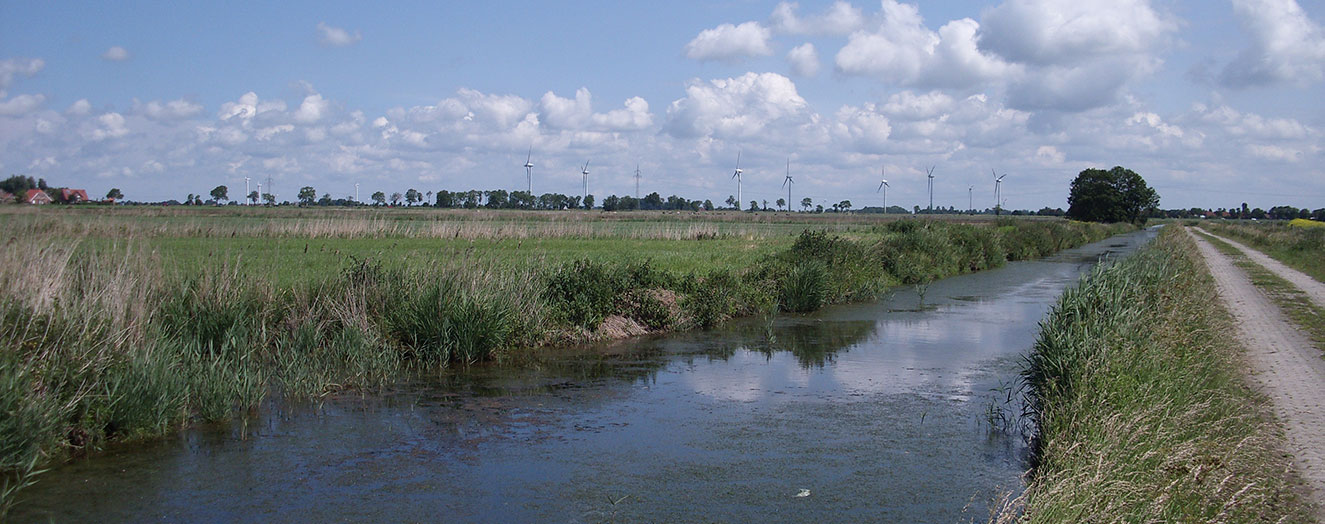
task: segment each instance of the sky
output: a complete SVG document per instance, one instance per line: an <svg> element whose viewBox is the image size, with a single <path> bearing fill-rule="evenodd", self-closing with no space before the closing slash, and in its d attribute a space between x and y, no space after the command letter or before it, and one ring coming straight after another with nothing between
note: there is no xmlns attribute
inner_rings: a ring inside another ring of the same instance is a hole
<svg viewBox="0 0 1325 524"><path fill-rule="evenodd" d="M928 206L926 170L934 169L934 205L962 209L994 206L993 172L1002 173L1006 208L1065 207L1070 182L1082 169L1123 166L1141 174L1160 195L1162 208L1325 206L1325 2L1284 0L773 1L720 2L149 2L1 2L0 7L0 177L20 173L103 196L112 186L138 202L179 199L226 184L233 199L260 183L286 201L305 185L337 198L407 191L526 189L525 158L532 155L534 193L581 194L581 166L588 161L590 194L634 195L637 166L641 191L723 202L738 189L731 176L740 155L742 201L785 199L788 171L794 203L806 197L826 206L848 199L857 208L885 203L878 183L888 178L887 205Z"/></svg>

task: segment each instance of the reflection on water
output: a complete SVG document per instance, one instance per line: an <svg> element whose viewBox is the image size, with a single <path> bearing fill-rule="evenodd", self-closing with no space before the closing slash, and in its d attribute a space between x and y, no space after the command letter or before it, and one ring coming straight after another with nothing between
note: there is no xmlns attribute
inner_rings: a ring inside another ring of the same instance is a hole
<svg viewBox="0 0 1325 524"><path fill-rule="evenodd" d="M908 287L879 302L831 308L815 314L736 322L724 328L580 349L519 369L483 368L370 396L335 399L317 406L272 406L248 426L191 430L172 439L120 450L48 472L16 512L16 520L105 521L279 520L514 521L928 521L983 520L989 500L1005 490L1018 491L1027 453L1022 435L992 429L984 415L1001 388L1016 377L1019 360L1033 343L1036 327L1058 294L1101 256L1129 251L1152 234L1139 233L1036 261L936 282L926 291L925 307Z"/></svg>

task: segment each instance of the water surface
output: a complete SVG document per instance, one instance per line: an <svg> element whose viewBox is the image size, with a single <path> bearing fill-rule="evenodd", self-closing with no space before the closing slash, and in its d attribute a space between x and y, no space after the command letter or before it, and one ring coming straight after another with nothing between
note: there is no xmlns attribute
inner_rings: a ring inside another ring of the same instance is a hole
<svg viewBox="0 0 1325 524"><path fill-rule="evenodd" d="M1141 231L1034 261L933 283L922 299L908 286L877 302L829 308L815 314L736 322L719 329L628 341L559 356L530 369L486 368L360 397L335 398L316 405L270 406L245 424L190 430L171 438L77 461L44 474L12 515L16 521L465 521L469 522L738 521L925 522L984 521L991 500L1020 490L1027 457L1026 441L1015 420L1009 423L991 413L1015 414L1017 405L1007 403L1021 360L1033 344L1038 323L1061 292L1102 257L1127 253L1154 235Z"/></svg>

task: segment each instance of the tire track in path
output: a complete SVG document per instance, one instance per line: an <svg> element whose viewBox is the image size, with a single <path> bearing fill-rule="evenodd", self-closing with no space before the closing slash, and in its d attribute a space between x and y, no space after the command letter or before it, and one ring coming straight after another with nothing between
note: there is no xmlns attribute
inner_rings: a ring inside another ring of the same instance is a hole
<svg viewBox="0 0 1325 524"><path fill-rule="evenodd" d="M1253 378L1260 391L1271 399L1276 414L1283 423L1286 430L1288 451L1293 457L1295 465L1312 490L1313 510L1318 521L1325 522L1325 361L1320 358L1308 339L1285 318L1277 306L1252 283L1248 276L1208 242L1187 230L1196 243L1216 283L1217 289L1227 308L1234 317L1239 340L1246 349L1246 358L1253 368Z"/></svg>
<svg viewBox="0 0 1325 524"><path fill-rule="evenodd" d="M1317 306L1325 308L1325 284L1302 272L1286 265L1259 251L1231 239L1210 233L1198 227L1197 230L1228 243L1241 251L1247 257L1276 275L1286 280L1305 293Z"/></svg>

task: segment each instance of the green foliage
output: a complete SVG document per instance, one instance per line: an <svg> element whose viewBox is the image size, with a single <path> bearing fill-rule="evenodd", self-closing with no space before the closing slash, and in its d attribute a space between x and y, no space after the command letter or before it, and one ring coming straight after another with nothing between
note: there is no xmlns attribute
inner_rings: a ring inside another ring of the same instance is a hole
<svg viewBox="0 0 1325 524"><path fill-rule="evenodd" d="M1263 399L1246 386L1230 323L1222 309L1210 305L1220 302L1208 273L1183 232L1171 227L1151 246L1110 267L1096 269L1076 287L1066 292L1041 326L1041 332L1024 369L1029 413L1039 430L1035 448L1037 463L1026 495L1025 522L1135 521L1140 522L1268 522L1301 521L1305 516L1285 477L1289 462L1278 450L1281 442Z"/></svg>
<svg viewBox="0 0 1325 524"><path fill-rule="evenodd" d="M1110 170L1088 169L1081 172L1071 184L1067 216L1075 220L1094 222L1119 222L1144 223L1145 217L1159 205L1159 196L1153 189L1149 188L1142 177L1131 170L1116 166Z"/></svg>
<svg viewBox="0 0 1325 524"><path fill-rule="evenodd" d="M789 311L798 312L807 312L817 310L827 303L829 291L829 280L828 271L824 263L814 259L810 259L793 266L782 282L781 294L780 299L783 308Z"/></svg>
<svg viewBox="0 0 1325 524"><path fill-rule="evenodd" d="M612 310L616 297L625 290L624 280L606 264L585 259L566 264L546 275L547 289L545 296L550 303L554 311L558 311L569 323L588 329L595 329Z"/></svg>
<svg viewBox="0 0 1325 524"><path fill-rule="evenodd" d="M739 290L741 286L740 280L731 269L714 269L702 278L689 278L684 281L692 284L685 287L686 298L682 304L696 327L706 328L715 326L726 320L736 313L741 295Z"/></svg>

